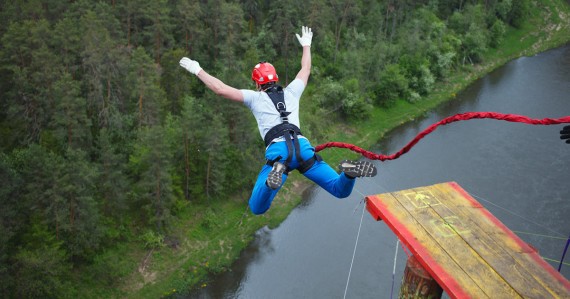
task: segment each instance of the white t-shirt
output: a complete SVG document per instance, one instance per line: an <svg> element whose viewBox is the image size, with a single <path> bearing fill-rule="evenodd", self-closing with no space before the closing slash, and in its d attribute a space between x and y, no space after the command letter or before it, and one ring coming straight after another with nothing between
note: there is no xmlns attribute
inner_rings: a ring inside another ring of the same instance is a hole
<svg viewBox="0 0 570 299"><path fill-rule="evenodd" d="M281 124L281 121L279 113L269 96L264 92L241 89L244 99L244 103L252 112L257 122L262 139L264 139L267 132L275 126ZM300 98L305 88L303 81L299 79L294 79L287 87L283 89L287 113L288 112L292 113L288 117L289 122L300 128L299 115L299 104Z"/></svg>

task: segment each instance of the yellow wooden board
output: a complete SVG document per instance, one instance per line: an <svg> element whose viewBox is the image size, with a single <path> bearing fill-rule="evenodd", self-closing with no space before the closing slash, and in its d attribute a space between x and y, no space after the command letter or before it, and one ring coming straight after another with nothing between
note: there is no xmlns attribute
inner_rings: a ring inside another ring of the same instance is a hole
<svg viewBox="0 0 570 299"><path fill-rule="evenodd" d="M518 237L456 183L450 182L435 185L376 195L367 197L367 207L372 216L379 220L384 220L415 255L418 260L448 294L453 298L570 298L570 283L539 256L537 252Z"/></svg>

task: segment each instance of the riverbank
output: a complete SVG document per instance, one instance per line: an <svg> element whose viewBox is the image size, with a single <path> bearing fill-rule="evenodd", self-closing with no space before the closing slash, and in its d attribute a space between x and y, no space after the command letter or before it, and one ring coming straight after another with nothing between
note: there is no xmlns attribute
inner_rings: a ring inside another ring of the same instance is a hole
<svg viewBox="0 0 570 299"><path fill-rule="evenodd" d="M123 286L120 297L153 298L168 296L183 291L189 287L199 287L207 283L206 278L208 274L226 270L254 237L254 232L265 225L272 227L279 225L300 202L302 192L313 185L295 172L276 199L273 208L264 216L253 216L245 208L243 200L247 195L242 194L225 202L215 202L207 207L195 206L181 208L181 219L187 219L177 224L173 235L177 236L176 240L167 240L163 248L151 250L141 250L128 255L137 262L137 271L121 282ZM421 116L442 103L453 99L455 94L462 90L474 81L507 62L519 56L531 55L566 43L570 38L570 31L568 19L569 6L560 1L541 1L550 4L533 10L537 14L522 29L509 32L501 50L487 53L484 64L475 66L467 66L453 74L445 83L439 84L430 97L412 105L403 101L398 102L395 106L389 109L374 109L369 120L350 123L347 131L338 127L330 128L323 140L313 140L314 144L335 140L356 144L364 148L370 148L388 132L401 124ZM338 159L325 150L321 153L327 159Z"/></svg>

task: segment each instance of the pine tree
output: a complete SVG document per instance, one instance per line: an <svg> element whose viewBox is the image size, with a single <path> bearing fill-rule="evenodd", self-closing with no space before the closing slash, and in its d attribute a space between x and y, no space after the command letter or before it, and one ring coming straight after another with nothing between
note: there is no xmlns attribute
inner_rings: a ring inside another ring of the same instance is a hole
<svg viewBox="0 0 570 299"><path fill-rule="evenodd" d="M53 97L51 93L52 85L60 77L61 67L58 58L50 48L49 39L51 32L49 24L44 20L37 21L26 21L12 23L1 39L3 47L0 53L0 60L3 70L8 72L10 80L6 82L9 87L7 91L6 115L9 125L13 131L13 137L18 136L17 144L28 144L32 142L40 141L42 132L46 127L53 112Z"/></svg>
<svg viewBox="0 0 570 299"><path fill-rule="evenodd" d="M105 226L100 221L100 216L95 193L96 179L98 175L98 168L88 160L85 152L69 148L65 153L65 159L57 164L55 171L55 182L51 189L51 193L55 204L53 209L57 214L59 222L59 239L64 241L63 245L72 258L80 260L90 260L98 250L102 239L102 232Z"/></svg>
<svg viewBox="0 0 570 299"><path fill-rule="evenodd" d="M90 133L90 120L87 116L87 105L85 99L80 96L80 89L79 82L72 80L71 75L67 73L58 81L54 84L55 110L54 115L51 121L51 126L54 131L55 136L59 139L61 143L72 148L89 150L90 146Z"/></svg>
<svg viewBox="0 0 570 299"><path fill-rule="evenodd" d="M124 87L123 79L125 75L128 58L126 51L122 46L122 41L114 38L110 32L115 31L118 24L111 22L110 24L94 12L89 10L81 18L81 22L85 29L82 41L83 47L80 54L82 59L83 75L84 76L83 83L87 91L86 99L88 100L90 113L96 127L107 127L112 120L113 113L129 113L127 108L128 104L124 93L129 90Z"/></svg>
<svg viewBox="0 0 570 299"><path fill-rule="evenodd" d="M152 44L152 49L148 49L153 55L155 63L159 64L162 56L166 49L171 48L173 41L172 31L174 26L173 21L170 15L170 7L167 0L156 0L154 1L149 1L148 4L143 11L144 17L149 25L144 27L143 33L145 40L144 44L148 46Z"/></svg>
<svg viewBox="0 0 570 299"><path fill-rule="evenodd" d="M166 226L170 220L173 201L171 181L170 173L172 169L170 155L165 142L164 129L160 126L142 127L139 130L139 137L133 153L130 159L130 168L134 176L135 181L132 202L133 207L138 210L139 217L143 223L147 223L154 226L156 231L163 234Z"/></svg>
<svg viewBox="0 0 570 299"><path fill-rule="evenodd" d="M111 130L104 127L100 132L98 142L98 149L99 157L98 161L100 172L97 182L98 196L100 198L99 207L102 215L111 219L118 224L125 224L129 218L128 199L128 195L130 191L130 183L127 173L126 163L128 159L124 149L128 142L119 134L119 130Z"/></svg>
<svg viewBox="0 0 570 299"><path fill-rule="evenodd" d="M136 108L139 126L148 125L155 125L160 123L160 118L166 103L166 94L160 87L160 75L158 66L152 60L143 48L139 47L133 53L130 60L127 78L127 83L130 90L130 103L136 103Z"/></svg>

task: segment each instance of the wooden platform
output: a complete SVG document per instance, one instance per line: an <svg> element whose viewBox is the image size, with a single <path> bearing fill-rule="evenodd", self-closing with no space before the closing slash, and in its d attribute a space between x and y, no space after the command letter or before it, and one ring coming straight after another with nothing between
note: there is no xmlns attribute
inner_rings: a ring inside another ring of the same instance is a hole
<svg viewBox="0 0 570 299"><path fill-rule="evenodd" d="M421 264L434 278L451 298L570 298L570 282L543 260L536 251L518 237L456 183L449 182L436 185L377 195L367 197L367 209L376 220L384 220L387 224L415 256Z"/></svg>

